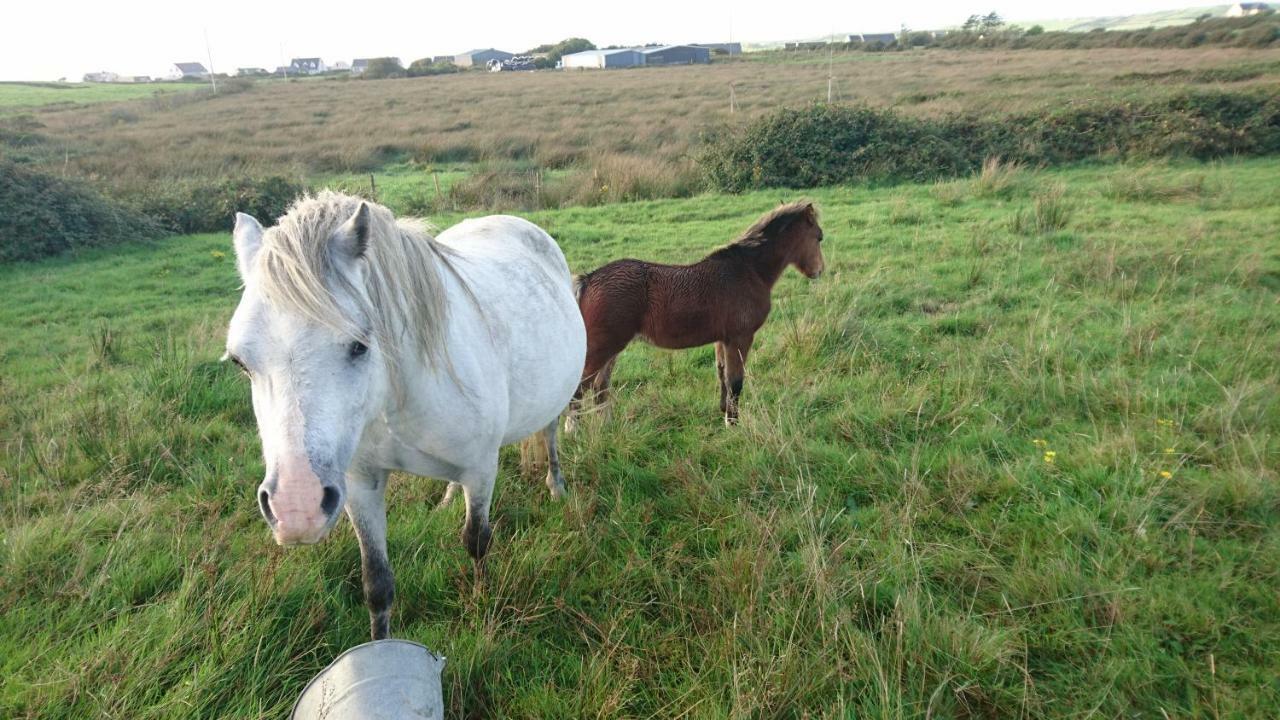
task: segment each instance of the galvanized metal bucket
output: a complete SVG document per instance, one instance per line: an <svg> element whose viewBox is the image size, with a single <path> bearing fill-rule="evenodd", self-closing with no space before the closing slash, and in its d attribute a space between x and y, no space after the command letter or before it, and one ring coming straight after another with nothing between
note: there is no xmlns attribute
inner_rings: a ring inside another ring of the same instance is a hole
<svg viewBox="0 0 1280 720"><path fill-rule="evenodd" d="M385 639L359 645L340 654L329 666L310 681L295 704L290 718L296 720L443 720L441 673L446 661L420 644L405 640Z"/></svg>

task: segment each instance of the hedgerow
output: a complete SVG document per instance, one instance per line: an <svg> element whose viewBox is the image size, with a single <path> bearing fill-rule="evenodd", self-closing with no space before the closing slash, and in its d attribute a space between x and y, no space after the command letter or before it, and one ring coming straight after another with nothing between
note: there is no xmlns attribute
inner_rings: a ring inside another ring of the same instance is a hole
<svg viewBox="0 0 1280 720"><path fill-rule="evenodd" d="M1280 153L1280 99L1261 93L1190 93L1152 102L1069 106L1049 112L994 119L961 114L937 119L908 117L887 109L819 103L802 108L780 110L740 127L721 126L705 133L697 159L709 187L732 192L768 187L809 187L857 181L922 181L973 173L989 156L1029 165L1052 165L1097 158L1144 159L1164 157L1207 159L1236 155L1248 156Z"/></svg>

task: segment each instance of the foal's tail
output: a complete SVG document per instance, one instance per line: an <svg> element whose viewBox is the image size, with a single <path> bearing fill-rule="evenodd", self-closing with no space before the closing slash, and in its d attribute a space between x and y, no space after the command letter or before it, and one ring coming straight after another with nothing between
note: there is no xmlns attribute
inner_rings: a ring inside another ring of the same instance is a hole
<svg viewBox="0 0 1280 720"><path fill-rule="evenodd" d="M581 309L586 289L593 273L589 272L573 276L572 281L572 287L575 301Z"/></svg>

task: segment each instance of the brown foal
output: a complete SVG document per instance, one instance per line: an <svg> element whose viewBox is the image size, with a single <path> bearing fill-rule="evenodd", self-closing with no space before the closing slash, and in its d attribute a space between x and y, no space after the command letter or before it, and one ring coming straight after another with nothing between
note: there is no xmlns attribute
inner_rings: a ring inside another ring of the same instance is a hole
<svg viewBox="0 0 1280 720"><path fill-rule="evenodd" d="M611 371L618 355L636 336L665 349L685 349L716 342L716 358L721 394L720 406L727 424L736 424L746 362L755 334L769 316L771 290L783 272L791 264L810 279L817 278L824 268L818 212L810 201L785 204L763 216L735 241L694 264L682 267L628 259L612 262L577 279L577 299L587 330L587 354L582 380L569 411L571 420L585 397L601 404L607 400Z"/></svg>

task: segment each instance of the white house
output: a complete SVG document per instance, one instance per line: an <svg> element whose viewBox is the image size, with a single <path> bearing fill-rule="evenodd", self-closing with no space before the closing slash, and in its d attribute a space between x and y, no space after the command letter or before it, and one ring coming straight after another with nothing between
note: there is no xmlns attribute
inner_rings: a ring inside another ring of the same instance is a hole
<svg viewBox="0 0 1280 720"><path fill-rule="evenodd" d="M1267 3L1259 2L1245 2L1241 3L1237 3L1229 7L1226 13L1226 17L1241 17L1261 14L1271 9Z"/></svg>
<svg viewBox="0 0 1280 720"><path fill-rule="evenodd" d="M88 73L83 76L83 82L90 83L113 83L119 80L118 74L109 71L96 72Z"/></svg>
<svg viewBox="0 0 1280 720"><path fill-rule="evenodd" d="M327 69L321 58L314 57L312 58L292 58L289 68L289 74L294 75L315 75L324 73Z"/></svg>

